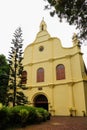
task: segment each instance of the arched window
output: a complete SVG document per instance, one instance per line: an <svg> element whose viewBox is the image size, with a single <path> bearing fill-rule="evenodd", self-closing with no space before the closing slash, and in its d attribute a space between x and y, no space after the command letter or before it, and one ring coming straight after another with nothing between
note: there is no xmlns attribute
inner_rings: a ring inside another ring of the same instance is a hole
<svg viewBox="0 0 87 130"><path fill-rule="evenodd" d="M27 82L27 73L28 72L24 71L22 73L22 84L26 84Z"/></svg>
<svg viewBox="0 0 87 130"><path fill-rule="evenodd" d="M37 71L37 82L44 82L44 69L43 68L39 68Z"/></svg>
<svg viewBox="0 0 87 130"><path fill-rule="evenodd" d="M63 64L59 64L61 65L57 65L56 70L56 80L66 79L65 78L65 68Z"/></svg>

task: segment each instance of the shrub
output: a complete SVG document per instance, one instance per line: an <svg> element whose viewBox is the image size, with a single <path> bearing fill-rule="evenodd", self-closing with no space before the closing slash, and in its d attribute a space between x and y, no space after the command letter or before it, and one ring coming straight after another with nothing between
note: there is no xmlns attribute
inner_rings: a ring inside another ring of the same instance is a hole
<svg viewBox="0 0 87 130"><path fill-rule="evenodd" d="M36 120L35 120L37 116L35 107L29 107L27 108L29 112L27 120L27 124L32 124L36 123Z"/></svg>
<svg viewBox="0 0 87 130"><path fill-rule="evenodd" d="M42 108L36 108L38 112L42 115L43 119L43 121L46 121L47 120L49 115L48 111Z"/></svg>
<svg viewBox="0 0 87 130"><path fill-rule="evenodd" d="M24 108L25 109L21 109L19 113L19 114L21 118L21 125L24 126L26 125L24 124L26 124L29 112Z"/></svg>
<svg viewBox="0 0 87 130"><path fill-rule="evenodd" d="M9 116L9 109L6 107L2 107L0 110L0 129L5 129L5 127L8 127L9 123L9 119L10 121Z"/></svg>
<svg viewBox="0 0 87 130"><path fill-rule="evenodd" d="M36 115L36 111L34 107L24 106L16 106L12 108L11 109L11 124L15 125L13 126L21 125L30 124L34 124L35 123Z"/></svg>
<svg viewBox="0 0 87 130"><path fill-rule="evenodd" d="M36 123L41 123L43 121L43 117L41 113L36 109L36 120L35 118Z"/></svg>
<svg viewBox="0 0 87 130"><path fill-rule="evenodd" d="M15 107L10 108L10 122L12 126L16 126L21 124L21 117L19 113L20 112L20 108L15 106Z"/></svg>
<svg viewBox="0 0 87 130"><path fill-rule="evenodd" d="M12 108L7 107L3 106L5 107L1 107L0 110L0 129L5 129L4 126L7 127L18 127L27 125L31 124L40 123L43 121L46 121L47 120L49 115L48 111L42 108L38 108L26 106L20 106L10 107Z"/></svg>

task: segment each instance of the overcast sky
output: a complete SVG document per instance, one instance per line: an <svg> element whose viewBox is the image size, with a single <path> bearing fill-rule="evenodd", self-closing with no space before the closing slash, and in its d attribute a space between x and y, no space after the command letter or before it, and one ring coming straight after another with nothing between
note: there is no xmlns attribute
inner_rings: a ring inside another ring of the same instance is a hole
<svg viewBox="0 0 87 130"><path fill-rule="evenodd" d="M52 37L56 37L60 38L61 41L63 46L72 46L72 37L74 32L78 33L77 32L77 29L76 31L75 26L69 26L68 23L64 22L60 23L57 17L51 17L48 10L44 10L44 6L46 5L46 1L45 3L44 0L0 0L0 54L4 54L7 58L8 57L8 53L10 49L11 45L11 41L13 37L13 34L15 31L19 26L22 28L23 34L23 40L24 38L23 47L23 51L26 46L34 41L37 33L38 33L39 29L39 26L42 19L44 16L44 19L47 25L47 29L50 34Z"/></svg>

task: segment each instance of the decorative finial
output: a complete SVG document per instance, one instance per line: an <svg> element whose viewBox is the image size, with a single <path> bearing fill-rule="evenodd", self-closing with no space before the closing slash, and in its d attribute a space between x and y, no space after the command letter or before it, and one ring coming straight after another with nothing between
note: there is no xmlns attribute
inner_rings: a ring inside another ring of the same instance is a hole
<svg viewBox="0 0 87 130"><path fill-rule="evenodd" d="M44 20L44 17L41 19Z"/></svg>
<svg viewBox="0 0 87 130"><path fill-rule="evenodd" d="M44 18L43 16L40 26L40 31L42 31L46 30L47 26L44 20Z"/></svg>
<svg viewBox="0 0 87 130"><path fill-rule="evenodd" d="M78 35L75 33L74 32L72 39L73 45L79 44L79 42Z"/></svg>

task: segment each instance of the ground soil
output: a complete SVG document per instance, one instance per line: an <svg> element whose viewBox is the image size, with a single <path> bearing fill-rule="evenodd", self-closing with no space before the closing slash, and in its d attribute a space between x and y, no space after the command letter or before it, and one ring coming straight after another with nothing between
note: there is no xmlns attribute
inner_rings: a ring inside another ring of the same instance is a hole
<svg viewBox="0 0 87 130"><path fill-rule="evenodd" d="M54 116L56 117L51 117L51 119L47 121L40 124L27 126L22 128L16 129L14 130L87 130L87 117L64 117Z"/></svg>

